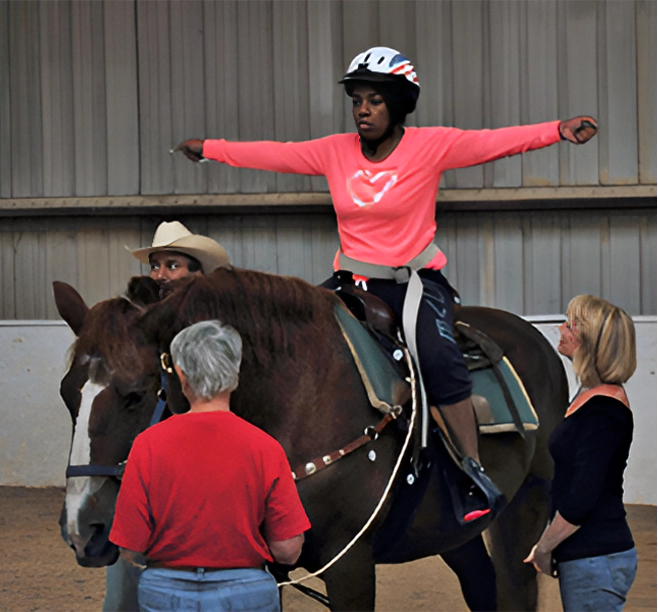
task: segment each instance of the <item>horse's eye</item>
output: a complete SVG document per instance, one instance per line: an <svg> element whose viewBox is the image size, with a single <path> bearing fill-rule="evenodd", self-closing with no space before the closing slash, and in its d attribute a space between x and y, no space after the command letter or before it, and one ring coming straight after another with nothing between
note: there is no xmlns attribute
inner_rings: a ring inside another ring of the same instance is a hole
<svg viewBox="0 0 658 612"><path fill-rule="evenodd" d="M131 392L126 395L124 400L126 408L133 408L141 402L145 396L145 392Z"/></svg>

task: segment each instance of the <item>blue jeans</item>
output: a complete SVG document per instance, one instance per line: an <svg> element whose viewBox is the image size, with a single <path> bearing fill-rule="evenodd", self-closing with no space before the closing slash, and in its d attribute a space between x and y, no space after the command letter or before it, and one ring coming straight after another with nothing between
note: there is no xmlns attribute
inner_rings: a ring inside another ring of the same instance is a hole
<svg viewBox="0 0 658 612"><path fill-rule="evenodd" d="M138 592L140 610L144 612L179 611L217 612L230 611L269 612L280 612L279 592L274 577L264 570L247 568L243 569L209 570L200 569L193 571L153 568L144 571L140 580Z"/></svg>
<svg viewBox="0 0 658 612"><path fill-rule="evenodd" d="M558 563L560 590L563 606L565 612L578 612L589 611L598 612L621 611L626 601L626 596L635 578L638 563L636 548L623 552Z"/></svg>

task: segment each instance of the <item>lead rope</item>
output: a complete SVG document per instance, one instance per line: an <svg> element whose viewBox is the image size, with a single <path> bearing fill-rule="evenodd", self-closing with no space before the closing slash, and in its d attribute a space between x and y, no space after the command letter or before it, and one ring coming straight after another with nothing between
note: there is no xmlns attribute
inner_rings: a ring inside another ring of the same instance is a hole
<svg viewBox="0 0 658 612"><path fill-rule="evenodd" d="M412 393L412 412L409 425L409 429L406 438L391 475L382 495L378 503L367 522L353 538L335 557L319 570L296 579L283 582L277 583L278 587L300 584L311 578L316 577L323 573L331 567L349 551L371 525L377 516L384 504L392 487L409 444L414 428L416 417L417 399L417 390L414 364L406 348L404 351L405 357L410 374L410 381Z"/></svg>

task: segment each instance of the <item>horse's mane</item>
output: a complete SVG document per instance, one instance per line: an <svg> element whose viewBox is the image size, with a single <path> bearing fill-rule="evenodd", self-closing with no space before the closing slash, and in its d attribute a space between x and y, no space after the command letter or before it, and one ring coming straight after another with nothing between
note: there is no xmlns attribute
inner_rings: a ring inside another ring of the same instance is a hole
<svg viewBox="0 0 658 612"><path fill-rule="evenodd" d="M176 320L161 337L167 345L178 331L196 322L209 319L217 319L236 328L241 334L243 342L243 356L246 363L254 359L256 363L263 365L285 354L294 355L293 337L302 326L320 324L333 305L332 295L328 291L310 284L298 278L234 268L220 268L208 275L195 277L178 289L163 302L165 309L173 309L176 314Z"/></svg>
<svg viewBox="0 0 658 612"><path fill-rule="evenodd" d="M143 357L140 357L131 326L138 317L142 310L129 300L121 297L100 302L91 308L87 314L85 321L74 347L75 353L88 355L93 358L98 357L107 364L110 369L132 376L143 369Z"/></svg>

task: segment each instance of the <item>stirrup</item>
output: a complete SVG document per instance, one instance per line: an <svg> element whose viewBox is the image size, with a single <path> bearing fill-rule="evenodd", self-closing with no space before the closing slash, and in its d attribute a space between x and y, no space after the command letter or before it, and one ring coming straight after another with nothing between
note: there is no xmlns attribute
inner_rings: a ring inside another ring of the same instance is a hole
<svg viewBox="0 0 658 612"><path fill-rule="evenodd" d="M472 457L467 457L462 460L462 469L471 482L466 498L462 503L462 508L457 517L461 524L466 524L470 522L489 515L495 516L502 509L504 498L501 492L486 474L483 467Z"/></svg>

